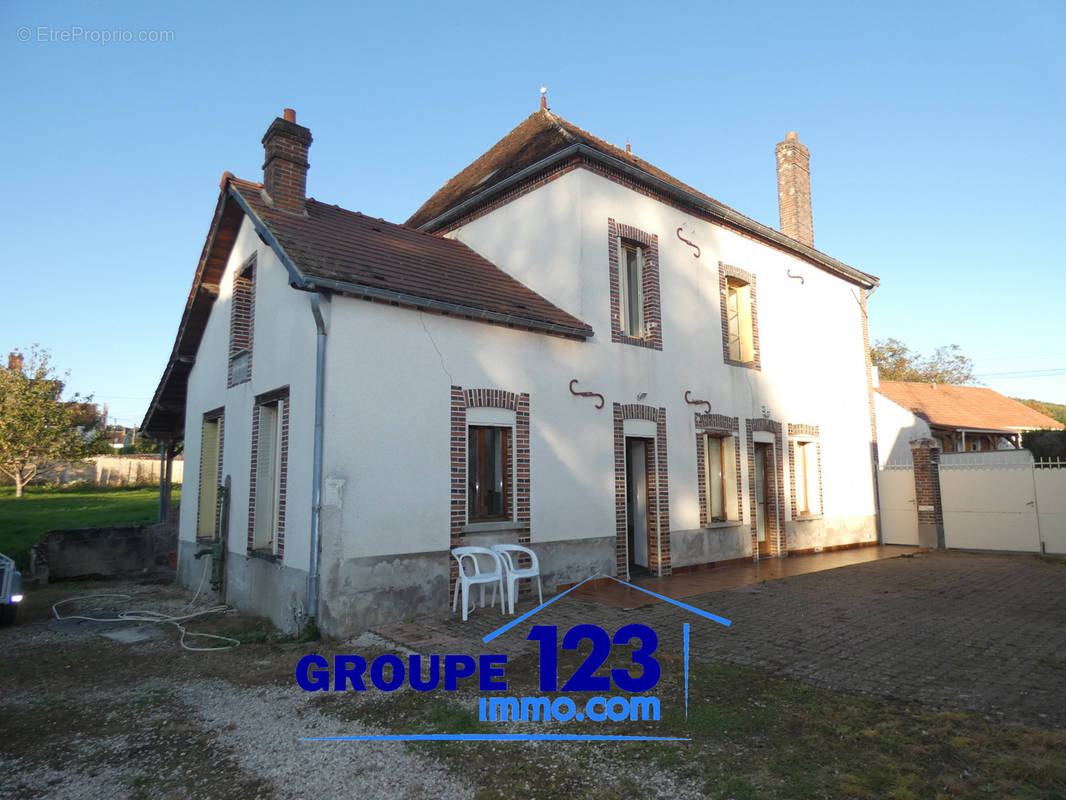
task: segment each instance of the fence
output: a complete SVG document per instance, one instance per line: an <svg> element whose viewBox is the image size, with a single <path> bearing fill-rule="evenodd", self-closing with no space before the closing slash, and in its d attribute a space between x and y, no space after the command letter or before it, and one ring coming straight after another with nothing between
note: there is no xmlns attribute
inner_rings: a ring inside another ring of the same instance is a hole
<svg viewBox="0 0 1066 800"><path fill-rule="evenodd" d="M942 530L944 546L948 548L1066 554L1066 460L1048 460L1034 462L1028 450L943 454L930 465L930 475L915 475L915 465L887 465L878 471L883 539L886 544L937 545L927 539L919 542L918 510L932 513ZM924 478L938 485L938 508L917 505L915 485Z"/></svg>
<svg viewBox="0 0 1066 800"><path fill-rule="evenodd" d="M99 455L84 462L67 467L60 472L58 482L62 484L78 481L85 481L102 486L118 486L148 484L158 484L160 479L160 457L151 455L139 456L119 456ZM174 460L172 467L172 483L179 484L183 482L183 460L179 458Z"/></svg>

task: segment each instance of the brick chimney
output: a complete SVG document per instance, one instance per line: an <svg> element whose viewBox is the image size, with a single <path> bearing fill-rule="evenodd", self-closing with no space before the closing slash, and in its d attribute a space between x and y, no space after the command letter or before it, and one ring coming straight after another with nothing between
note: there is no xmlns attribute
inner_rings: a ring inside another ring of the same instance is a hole
<svg viewBox="0 0 1066 800"><path fill-rule="evenodd" d="M296 214L305 214L306 186L306 176L309 165L307 157L312 138L310 130L295 123L295 112L291 109L284 109L284 116L275 119L262 139L265 151L264 174L264 190L277 209Z"/></svg>
<svg viewBox="0 0 1066 800"><path fill-rule="evenodd" d="M24 358L22 354L17 352L10 352L8 358L8 370L13 371L22 372L24 363Z"/></svg>
<svg viewBox="0 0 1066 800"><path fill-rule="evenodd" d="M780 224L780 229L782 233L808 246L813 247L813 230L810 183L810 158L808 148L799 141L795 132L789 132L785 140L776 145Z"/></svg>

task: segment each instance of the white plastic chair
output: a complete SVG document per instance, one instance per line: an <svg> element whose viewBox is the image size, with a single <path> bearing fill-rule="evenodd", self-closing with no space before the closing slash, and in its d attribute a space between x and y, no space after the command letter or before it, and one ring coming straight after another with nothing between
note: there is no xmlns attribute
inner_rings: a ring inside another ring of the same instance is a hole
<svg viewBox="0 0 1066 800"><path fill-rule="evenodd" d="M505 568L507 581L507 597L509 601L510 614L514 615L515 603L515 597L517 593L517 584L520 579L536 577L539 603L543 604L542 590L538 559L534 551L524 546L513 544L496 544L491 548L501 559ZM531 561L531 566L523 568L517 567L512 555L521 553L527 555Z"/></svg>
<svg viewBox="0 0 1066 800"><path fill-rule="evenodd" d="M467 621L468 615L470 586L481 585L481 605L485 608L485 588L487 584L493 584L492 606L496 601L496 590L498 585L500 592L501 615L506 613L503 577L503 566L499 555L490 548L476 546L465 546L455 548L451 551L458 564L458 575L453 596L452 612L456 610L461 587L463 603L462 620ZM478 556L485 556L490 559L494 568L490 571L482 571Z"/></svg>

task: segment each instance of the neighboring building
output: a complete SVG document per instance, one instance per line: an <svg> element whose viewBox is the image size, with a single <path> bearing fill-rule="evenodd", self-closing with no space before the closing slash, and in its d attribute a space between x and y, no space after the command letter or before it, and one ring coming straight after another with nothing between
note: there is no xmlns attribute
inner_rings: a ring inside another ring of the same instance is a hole
<svg viewBox="0 0 1066 800"><path fill-rule="evenodd" d="M908 442L912 439L930 436L939 441L942 452L960 452L1016 449L1020 447L1021 434L1029 430L1066 428L1063 424L1023 404L983 387L895 381L881 381L878 388L877 411L879 438L882 454L891 452L893 460L910 457Z"/></svg>
<svg viewBox="0 0 1066 800"><path fill-rule="evenodd" d="M813 249L807 149L791 134L777 146L778 188L784 234L741 215L652 166L557 117L543 106L434 195L402 226L305 197L309 133L289 110L266 131L263 184L223 176L219 200L171 357L142 427L154 439L185 439L186 474L182 496L180 574L187 583L198 582L203 566L192 555L215 536L220 485L229 484L225 600L291 629L310 613L328 633L346 634L385 620L444 610L450 603L454 545L526 542L538 552L547 588L573 583L596 573L664 575L700 565L875 543L873 403L865 305L876 279Z"/></svg>

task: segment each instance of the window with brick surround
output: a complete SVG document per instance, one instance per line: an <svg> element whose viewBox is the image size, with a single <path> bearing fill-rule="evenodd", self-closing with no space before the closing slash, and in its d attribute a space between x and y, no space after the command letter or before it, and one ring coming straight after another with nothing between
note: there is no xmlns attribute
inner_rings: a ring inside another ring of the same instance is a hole
<svg viewBox="0 0 1066 800"><path fill-rule="evenodd" d="M793 518L818 515L822 513L820 448L818 426L789 424L789 433L791 442L790 455L792 478L791 483Z"/></svg>
<svg viewBox="0 0 1066 800"><path fill-rule="evenodd" d="M484 543L468 537L481 531L507 529L515 532L518 544L528 544L530 540L531 501L530 468L530 394L487 388L466 389L452 385L451 390L450 467L449 474L451 547ZM472 443L481 448L483 453L476 455L468 451ZM472 492L470 487L479 482L485 493ZM457 573L454 559L450 559L453 580ZM481 434L479 428L506 430ZM479 508L489 516L478 518ZM504 509L501 517L492 512L496 510ZM481 472L480 478L469 472ZM504 437L507 452L504 457Z"/></svg>
<svg viewBox="0 0 1066 800"><path fill-rule="evenodd" d="M629 225L622 224L608 218L608 254L612 342L629 344L662 350L662 320L658 255L658 237Z"/></svg>
<svg viewBox="0 0 1066 800"><path fill-rule="evenodd" d="M289 394L287 389L257 397L253 415L251 472L250 477L248 551L279 557L283 554L284 541L287 469L289 406Z"/></svg>
<svg viewBox="0 0 1066 800"><path fill-rule="evenodd" d="M254 254L241 268L234 278L231 300L228 376L227 386L232 387L251 380L252 358L252 346L254 319L256 259Z"/></svg>
<svg viewBox="0 0 1066 800"><path fill-rule="evenodd" d="M709 527L713 524L741 520L740 465L740 454L738 446L739 418L709 413L695 414L697 469L700 527Z"/></svg>
<svg viewBox="0 0 1066 800"><path fill-rule="evenodd" d="M719 277L721 304L721 322L724 360L729 364L757 369L761 369L758 331L755 276L741 269L719 262Z"/></svg>

